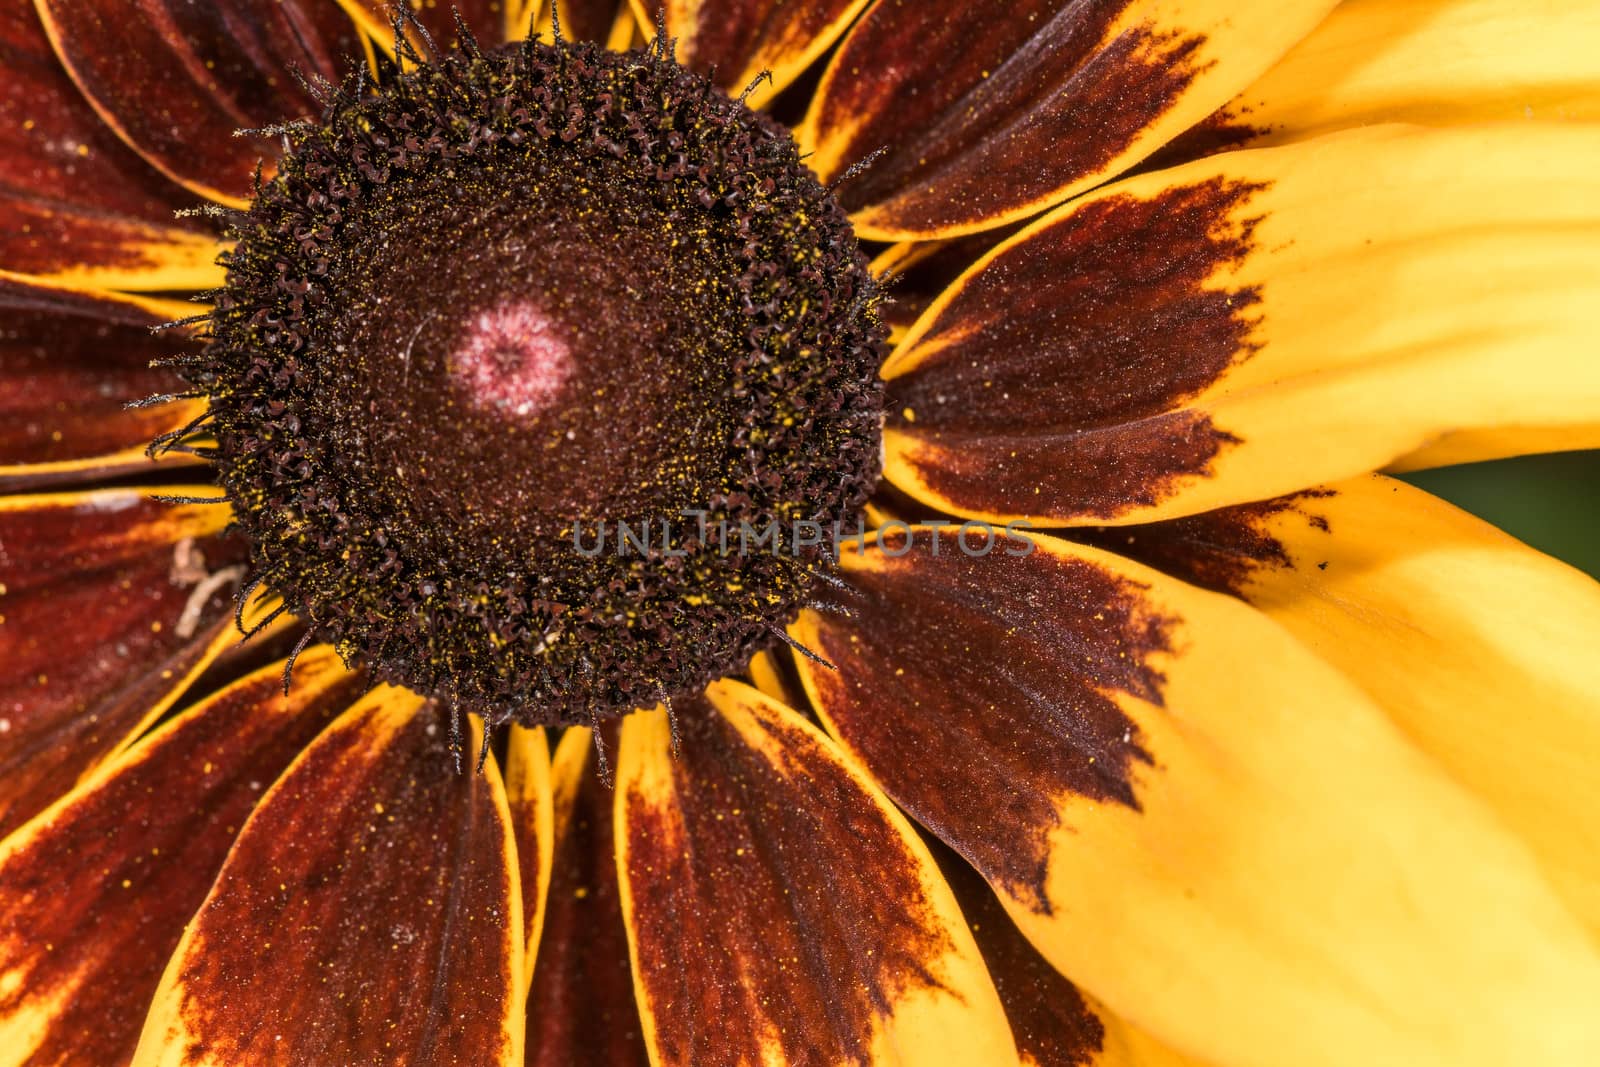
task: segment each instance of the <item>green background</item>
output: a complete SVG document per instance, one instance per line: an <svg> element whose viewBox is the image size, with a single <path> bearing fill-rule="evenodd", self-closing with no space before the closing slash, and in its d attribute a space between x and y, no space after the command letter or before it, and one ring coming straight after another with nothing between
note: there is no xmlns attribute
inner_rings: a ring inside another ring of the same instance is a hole
<svg viewBox="0 0 1600 1067"><path fill-rule="evenodd" d="M1524 542L1600 577L1600 451L1541 455L1407 474L1405 479L1492 522Z"/></svg>

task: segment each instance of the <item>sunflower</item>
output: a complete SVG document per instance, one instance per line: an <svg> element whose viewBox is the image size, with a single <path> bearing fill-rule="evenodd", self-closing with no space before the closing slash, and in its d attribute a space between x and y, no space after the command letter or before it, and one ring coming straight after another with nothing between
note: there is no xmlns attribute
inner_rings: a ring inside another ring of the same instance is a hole
<svg viewBox="0 0 1600 1067"><path fill-rule="evenodd" d="M1439 1065L1600 1063L1600 591L1591 580L1385 473L1599 444L1600 10L1587 0L631 0L433 0L392 12L379 0L36 0L0 14L0 1065L377 1064Z"/></svg>

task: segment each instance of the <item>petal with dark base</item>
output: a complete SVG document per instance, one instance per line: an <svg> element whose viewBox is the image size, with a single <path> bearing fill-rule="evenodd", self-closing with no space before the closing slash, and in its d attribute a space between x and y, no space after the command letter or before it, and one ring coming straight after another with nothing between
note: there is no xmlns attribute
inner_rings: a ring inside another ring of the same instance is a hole
<svg viewBox="0 0 1600 1067"><path fill-rule="evenodd" d="M595 766L593 733L582 727L564 733L553 762L556 850L545 925L528 1001L527 1067L648 1067L649 1062L635 1000L627 939L619 902L612 822L613 792L601 781ZM616 731L606 727L607 744L615 751Z"/></svg>
<svg viewBox="0 0 1600 1067"><path fill-rule="evenodd" d="M884 365L889 380L886 477L927 506L1002 521L1022 515L1041 523L1140 522L1261 499L1375 469L1451 434L1483 433L1505 451L1594 445L1600 364L1586 356L1600 276L1600 142L1584 129L1528 126L1429 131L1390 126L1260 151L1230 153L1107 186L1028 228L973 268L937 301Z"/></svg>
<svg viewBox="0 0 1600 1067"><path fill-rule="evenodd" d="M151 326L196 312L195 306L19 284L0 279L0 487L14 490L152 468L145 449L155 436L182 428L206 410L203 399L182 399L131 409L126 405L159 394L182 393L188 387L171 371L148 366L152 360L173 357L186 348L179 334L152 335ZM195 462L193 458L175 452L161 461L167 465Z"/></svg>
<svg viewBox="0 0 1600 1067"><path fill-rule="evenodd" d="M1004 1005L1023 1064L1027 1067L1197 1067L1194 1062L1151 1041L1082 993L1039 954L1018 929L986 882L958 855L930 835L929 846L960 905Z"/></svg>
<svg viewBox="0 0 1600 1067"><path fill-rule="evenodd" d="M1021 219L1115 176L1227 101L1314 27L1334 4L1325 0L1178 3L1171 0L1016 0L1001 7L954 0L891 0L872 7L833 58L801 134L818 151L812 164L827 181L882 149L886 152L839 191L863 236L883 241L958 236Z"/></svg>
<svg viewBox="0 0 1600 1067"><path fill-rule="evenodd" d="M136 490L106 490L76 494L0 499L0 792L0 832L9 832L70 789L81 775L124 746L171 705L208 662L239 640L233 625L233 595L243 572L244 546L219 536L230 515L226 506L165 505Z"/></svg>
<svg viewBox="0 0 1600 1067"><path fill-rule="evenodd" d="M1036 535L1031 555L1004 556L1021 541L1003 541L980 559L947 542L936 559L929 531L889 532L881 549L841 555L853 616L804 614L792 634L839 667L799 664L824 722L899 803L982 871L1027 939L1082 990L1161 1043L1203 1061L1259 1067L1377 1062L1459 1067L1524 1061L1582 1065L1600 1051L1600 1021L1590 1009L1600 988L1600 956L1528 851L1496 815L1412 746L1365 695L1252 607L1099 551Z"/></svg>
<svg viewBox="0 0 1600 1067"><path fill-rule="evenodd" d="M240 129L259 128L318 114L322 107L302 88L293 71L338 82L362 60L363 50L354 24L329 0L215 0L202 4L165 0L104 0L90 5L68 0L36 0L56 53L82 92L123 140L163 173L202 196L243 207L249 201L257 161L265 160L268 172L279 150L277 138L234 135Z"/></svg>
<svg viewBox="0 0 1600 1067"><path fill-rule="evenodd" d="M675 701L682 743L676 759L665 712L637 713L624 721L617 767L618 868L645 1031L655 1064L849 1063L854 1064L1015 1063L1015 1053L1000 1004L953 899L921 841L845 756L796 714L742 684L725 681L710 686L705 699Z"/></svg>
<svg viewBox="0 0 1600 1067"><path fill-rule="evenodd" d="M203 900L236 834L265 789L315 736L360 694L362 680L344 670L332 649L322 646L305 651L297 660L294 689L283 696L280 666L270 667L220 692L121 755L0 845L0 1042L0 1064L121 1064L131 1059L153 992L185 925Z"/></svg>
<svg viewBox="0 0 1600 1067"><path fill-rule="evenodd" d="M190 1065L320 1067L330 1064L520 1067L522 1051L523 930L513 840L504 791L493 761L482 775L454 772L446 713L404 691L383 686L361 700L308 748L260 801L163 975L134 1060L135 1067Z"/></svg>
<svg viewBox="0 0 1600 1067"><path fill-rule="evenodd" d="M1107 540L1125 553L1190 581L1235 593L1257 605L1364 688L1410 737L1494 808L1530 843L1574 911L1600 934L1600 778L1593 773L1593 754L1600 751L1600 663L1593 654L1594 636L1600 632L1600 584L1530 549L1482 522L1406 484L1376 475L1298 495L1155 525L1106 531Z"/></svg>
<svg viewBox="0 0 1600 1067"><path fill-rule="evenodd" d="M868 4L868 0L635 0L642 23L653 28L664 5L668 35L677 39L677 59L685 65L705 74L715 70L717 84L736 96L763 74L771 74L749 97L752 106L760 106L787 85L839 38Z"/></svg>

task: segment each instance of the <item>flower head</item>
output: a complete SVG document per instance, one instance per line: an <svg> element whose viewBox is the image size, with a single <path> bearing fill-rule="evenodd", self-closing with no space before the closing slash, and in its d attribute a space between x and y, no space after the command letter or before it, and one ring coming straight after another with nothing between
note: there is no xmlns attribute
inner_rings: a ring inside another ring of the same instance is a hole
<svg viewBox="0 0 1600 1067"><path fill-rule="evenodd" d="M1211 1064L1587 1064L1600 1060L1600 801L1596 583L1381 472L1600 444L1600 377L1589 354L1600 265L1595 13L1574 0L1537 13L1501 0L1333 1L476 0L387 11L378 0L37 0L0 15L0 1056L0 1064Z"/></svg>

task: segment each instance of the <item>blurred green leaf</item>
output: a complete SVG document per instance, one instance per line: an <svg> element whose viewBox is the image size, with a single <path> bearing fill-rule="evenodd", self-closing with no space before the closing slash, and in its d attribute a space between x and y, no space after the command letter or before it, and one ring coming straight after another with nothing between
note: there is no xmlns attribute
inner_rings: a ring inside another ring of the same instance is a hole
<svg viewBox="0 0 1600 1067"><path fill-rule="evenodd" d="M1600 451L1539 455L1405 474L1404 479L1486 519L1528 544L1600 577Z"/></svg>

